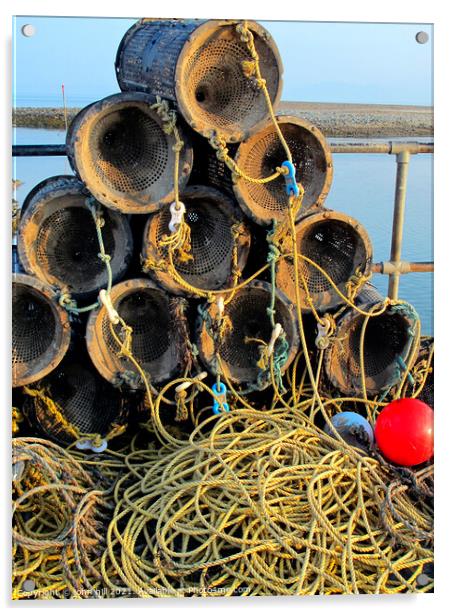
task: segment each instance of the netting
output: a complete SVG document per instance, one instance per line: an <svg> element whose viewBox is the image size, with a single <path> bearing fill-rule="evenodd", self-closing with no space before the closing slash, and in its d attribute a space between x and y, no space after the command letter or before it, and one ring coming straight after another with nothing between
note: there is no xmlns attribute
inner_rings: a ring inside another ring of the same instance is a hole
<svg viewBox="0 0 452 616"><path fill-rule="evenodd" d="M154 211L173 198L173 177L175 140L173 135L164 132L162 119L151 107L155 99L142 93L128 93L111 96L87 107L78 114L72 123L67 138L72 165L94 196L103 204L126 213L145 213ZM192 154L188 141L185 136L178 182L182 188L186 183L191 170Z"/></svg>
<svg viewBox="0 0 452 616"><path fill-rule="evenodd" d="M323 204L332 182L332 162L330 150L320 131L297 118L286 116L277 116L280 129L291 151L296 171L296 180L302 184L305 190L302 207L296 214L297 219ZM282 220L287 216L287 197L284 177L280 177L266 184L254 184L240 177L234 185L234 190L240 204L246 213L260 224L269 224L273 219ZM288 158L272 122L240 144L235 157L237 164L249 176L256 178L269 176Z"/></svg>
<svg viewBox="0 0 452 616"><path fill-rule="evenodd" d="M212 337L204 323L199 335L198 344L203 362L212 370L217 368L215 360L218 352L221 369L234 383L253 383L257 380L260 370L258 363L261 358L262 347L269 343L274 328L268 313L272 300L271 287L265 282L252 283L235 294L233 298L225 307L224 317L230 323L216 349ZM288 368L296 353L299 341L294 321L293 309L282 294L277 294L275 298L274 315L275 322L280 323L287 338L289 349L282 369L282 373ZM210 317L215 319L216 306L212 306L209 310Z"/></svg>
<svg viewBox="0 0 452 616"><path fill-rule="evenodd" d="M232 201L224 195L214 189L200 186L191 186L180 195L186 209L185 221L190 229L191 250L189 259L176 261L175 266L178 273L190 284L200 288L211 289L218 289L228 284L234 269L243 270L248 255L250 240L249 232L243 224L237 230L237 236L234 238L234 225L238 226L242 219ZM143 257L145 262L151 263L148 268L152 270L152 265L168 258L167 249L159 245L161 240L170 233L169 224L171 217L169 209L164 209L150 217L144 232ZM182 293L187 291L175 282L162 265L154 270L154 277L171 292ZM234 248L236 252L234 265Z"/></svg>
<svg viewBox="0 0 452 616"><path fill-rule="evenodd" d="M421 338L420 349L411 373L413 378L412 381L408 381L403 393L404 397L416 397L434 409L434 341L433 337L426 336Z"/></svg>
<svg viewBox="0 0 452 616"><path fill-rule="evenodd" d="M177 323L170 311L169 299L165 292L156 287L151 281L135 279L116 285L112 290L111 295L113 304L119 315L133 331L131 347L132 353L153 382L161 382L173 375L179 367L181 358L181 350L177 343ZM101 308L90 316L87 327L87 335L88 349L93 362L102 375L113 383L117 383L123 380L128 384L134 383L137 388L145 387L127 359L121 356L121 349L112 333L112 329L121 341L124 342L123 332L120 324L111 326L106 308Z"/></svg>
<svg viewBox="0 0 452 616"><path fill-rule="evenodd" d="M106 436L114 424L120 425L127 419L127 411L126 400L123 394L102 378L86 357L85 366L78 358L66 358L61 365L48 376L35 385L36 389L44 391L57 407L62 416L64 421L60 420L45 403L37 397L29 398L27 402L28 409L27 414L31 423L36 425L46 437L60 444L69 444L75 441L72 426L80 433Z"/></svg>
<svg viewBox="0 0 452 616"><path fill-rule="evenodd" d="M303 259L299 259L299 285L302 310L309 311L313 305L316 309L327 310L333 308L343 301L332 286L331 281L346 295L347 291L347 284L354 280L357 273L363 276L368 274L372 255L370 241L364 228L351 217L335 212L310 215L298 224L296 239L299 254L313 261L318 267ZM277 268L277 285L292 301L296 302L295 289L295 276L293 260L290 256L279 262ZM331 280L328 280L323 272L327 274Z"/></svg>
<svg viewBox="0 0 452 616"><path fill-rule="evenodd" d="M243 72L242 62L247 56L246 46L238 41L233 32L229 33L223 29L219 31L205 43L195 50L187 57L183 72L184 80L184 94L188 106L192 107L194 120L226 134L241 133L250 129L267 115L266 104L260 91ZM276 59L266 52L267 64L261 69L268 78L268 86L272 96L275 97L278 85L279 71ZM263 53L265 43L258 37L257 45Z"/></svg>
<svg viewBox="0 0 452 616"><path fill-rule="evenodd" d="M99 244L95 219L86 205L87 195L83 185L77 179L68 177L58 177L49 180L34 189L21 221L19 232L19 254L22 263L29 273L33 273L46 282L54 284L76 296L93 293L107 286L108 279L105 265L99 257ZM106 253L111 257L110 263L114 282L124 274L131 258L132 246L131 232L127 219L116 212L105 210L102 214L103 223L102 236Z"/></svg>
<svg viewBox="0 0 452 616"><path fill-rule="evenodd" d="M400 382L401 376L412 355L416 328L418 324L418 317L409 305L403 305L397 308L389 307L380 315L371 317L367 322L365 317L352 311L345 314L338 323L335 339L326 352L325 368L328 379L345 395L363 395L362 375L364 370L366 391L370 395L381 393ZM363 341L361 344L363 325L366 324ZM368 310L372 307L368 303L364 308Z"/></svg>
<svg viewBox="0 0 452 616"><path fill-rule="evenodd" d="M53 292L50 287L36 281L28 275L17 274L13 276L12 297L12 375L14 387L33 382L49 372L60 362L68 347L70 335L68 319L64 310L59 307L53 296Z"/></svg>

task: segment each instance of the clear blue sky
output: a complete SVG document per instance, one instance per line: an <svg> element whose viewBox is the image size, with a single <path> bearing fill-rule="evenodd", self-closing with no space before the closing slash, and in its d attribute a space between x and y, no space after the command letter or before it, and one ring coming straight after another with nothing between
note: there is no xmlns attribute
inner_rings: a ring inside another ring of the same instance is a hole
<svg viewBox="0 0 452 616"><path fill-rule="evenodd" d="M283 100L428 105L432 105L432 69L433 27L425 24L382 24L303 22L275 22L261 22L270 32L278 45L284 65ZM13 75L13 91L16 105L61 105L61 83L65 85L68 106L80 106L118 91L114 70L115 53L122 36L135 19L20 17L13 21L13 57L15 64ZM431 40L422 46L415 41L415 33L421 30L427 31ZM22 25L32 23L36 28L36 34L29 39L21 34Z"/></svg>

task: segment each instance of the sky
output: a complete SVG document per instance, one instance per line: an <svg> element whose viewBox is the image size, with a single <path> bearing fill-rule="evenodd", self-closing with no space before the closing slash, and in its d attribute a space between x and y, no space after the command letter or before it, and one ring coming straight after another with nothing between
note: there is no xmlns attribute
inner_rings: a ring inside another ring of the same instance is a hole
<svg viewBox="0 0 452 616"><path fill-rule="evenodd" d="M433 26L426 24L402 24L273 21L260 23L269 30L279 49L284 67L284 75L282 99L291 101L423 105L433 105L432 61L433 53ZM82 106L119 91L114 69L116 51L123 34L137 20L120 18L40 17L33 16L13 18L13 103L17 106L62 105L61 86L64 82L68 106ZM29 38L23 36L21 29L26 23L35 26L35 35ZM416 43L415 35L418 31L426 31L430 40L425 44Z"/></svg>

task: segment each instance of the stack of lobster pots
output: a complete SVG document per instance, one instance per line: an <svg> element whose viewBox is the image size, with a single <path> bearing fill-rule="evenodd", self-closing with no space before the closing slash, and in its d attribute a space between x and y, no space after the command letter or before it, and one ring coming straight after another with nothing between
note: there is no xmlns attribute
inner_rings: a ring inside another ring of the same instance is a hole
<svg viewBox="0 0 452 616"><path fill-rule="evenodd" d="M244 393L266 391L271 381L269 371L262 362L262 349L274 354L281 377L300 350L299 314L315 325L311 351L324 353L322 383L324 391L360 394L360 335L365 317L350 307L347 297L369 310L382 300L373 287L361 284L369 278L373 248L365 229L352 217L325 207L333 176L332 156L327 141L317 127L297 117L273 115L281 98L283 68L278 50L270 34L256 22L141 19L125 33L117 53L115 68L121 92L90 104L78 113L67 132L67 152L74 175L51 177L34 187L24 202L18 236L18 252L23 271L13 276L13 385L24 393L30 421L49 437L66 444L82 432L109 436L137 410L135 393L145 391L144 374L154 392L170 379L197 376L218 388L227 380ZM406 362L412 345L415 311L389 308L366 324L364 354L367 393L375 394L393 385L398 366ZM64 415L63 421L48 411L50 399ZM131 335L132 360L124 350L128 331ZM334 337L327 326L334 313Z"/></svg>

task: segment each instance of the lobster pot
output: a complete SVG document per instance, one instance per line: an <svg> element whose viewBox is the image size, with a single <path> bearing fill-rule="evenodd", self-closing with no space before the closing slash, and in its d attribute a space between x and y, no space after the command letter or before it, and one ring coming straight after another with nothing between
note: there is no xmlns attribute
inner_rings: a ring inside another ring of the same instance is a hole
<svg viewBox="0 0 452 616"><path fill-rule="evenodd" d="M45 391L47 397L51 399L62 416L57 417L48 404L38 396L27 396L25 403L25 411L31 424L48 438L62 445L67 445L77 440L73 429L82 434L98 434L104 438L114 425L118 426L126 423L128 415L128 405L126 397L116 388L103 379L95 369L85 352L82 359L80 352L67 358L48 376L37 383L35 387L37 391Z"/></svg>
<svg viewBox="0 0 452 616"><path fill-rule="evenodd" d="M368 318L363 341L363 360L367 395L376 395L397 384L407 367L412 368L418 349L413 347L416 339L416 329L419 325L419 316L409 304L401 304L394 306L388 306L382 314ZM362 395L361 366L360 355L362 331L366 318L352 308L347 310L338 322L335 335L325 353L324 367L328 381L344 395ZM371 311L380 312L376 304L362 304L361 309L365 312Z"/></svg>
<svg viewBox="0 0 452 616"><path fill-rule="evenodd" d="M74 118L67 135L67 149L71 166L97 200L108 207L121 212L135 214L153 212L174 199L175 138L172 132L168 135L164 130L164 123L153 106L155 98L139 92L130 92L110 96L86 107ZM179 189L186 185L192 166L192 150L183 131L179 128L180 136L185 144L180 153L178 180Z"/></svg>
<svg viewBox="0 0 452 616"><path fill-rule="evenodd" d="M236 258L238 271L242 271L248 256L250 245L250 234L243 221L243 215L231 199L215 189L202 186L189 186L180 197L186 208L185 220L190 228L191 236L191 258L186 261L178 260L175 254L172 260L179 275L190 285L204 290L225 288L230 283L233 266L233 254ZM145 228L143 248L143 258L149 262L157 263L168 258L167 249L158 245L163 237L170 234L169 225L171 215L168 207L150 216ZM172 277L167 266L154 268L153 275L156 280L171 293L180 294L190 294L189 290Z"/></svg>
<svg viewBox="0 0 452 616"><path fill-rule="evenodd" d="M34 188L25 200L19 229L18 246L20 261L27 272L36 276L43 281L66 290L75 296L89 295L107 286L108 278L106 266L99 257L100 247L94 218L87 204L87 200L90 196L80 181L72 176L56 176L43 181ZM114 282L124 275L132 256L132 236L128 220L125 216L105 208L102 212L103 225L101 231L105 251L111 258L110 263Z"/></svg>
<svg viewBox="0 0 452 616"><path fill-rule="evenodd" d="M13 388L29 384L46 376L61 362L69 346L71 335L71 330L67 313L58 303L55 298L55 292L50 286L26 274L13 274L12 285L12 376Z"/></svg>
<svg viewBox="0 0 452 616"><path fill-rule="evenodd" d="M296 214L296 220L322 206L331 186L333 174L332 157L328 144L320 131L314 126L295 117L289 116L277 116L278 124L292 155L297 183L301 183L305 191L301 206ZM259 224L268 225L274 220L280 221L288 218L288 198L284 176L279 176L273 181L258 185L239 176L233 187L239 203L246 214ZM270 120L262 129L252 135L239 145L235 158L238 167L248 176L255 179L268 177L287 160L287 155L274 126Z"/></svg>
<svg viewBox="0 0 452 616"><path fill-rule="evenodd" d="M224 318L228 319L230 324L221 340L216 344L208 323L210 319L216 320L218 307L215 302L207 308L208 317L201 319L198 329L198 344L201 360L210 371L215 375L217 362L216 357L218 353L220 373L224 373L233 383L256 383L260 370L257 364L261 356L260 347L270 342L273 329L267 310L271 305L272 287L266 282L256 281L237 291L232 300L224 306ZM293 360L298 349L299 342L293 305L288 300L282 293L276 290L275 299L275 322L281 324L289 346L286 360L281 369L282 374ZM281 341L277 340L275 344L275 353Z"/></svg>
<svg viewBox="0 0 452 616"><path fill-rule="evenodd" d="M361 306L367 304L375 304L380 302L384 300L384 297L380 293L375 286L367 282L362 287L357 295L354 303L358 306Z"/></svg>
<svg viewBox="0 0 452 616"><path fill-rule="evenodd" d="M330 282L318 268L301 257L306 257L323 269L342 293L347 296L347 285L358 272L368 276L371 267L372 251L370 240L364 227L348 215L332 211L327 211L309 216L301 221L297 226L296 239L298 258L299 294L301 310L308 312L311 308L303 282L303 278L312 303L316 310L326 311L335 307L343 301ZM295 269L292 256L278 260L276 278L277 286L289 297L292 302L296 303Z"/></svg>
<svg viewBox="0 0 452 616"><path fill-rule="evenodd" d="M419 369L419 373L423 379L428 363L429 357L431 354L434 341L433 337L425 337L421 339L419 355L416 360L413 370L416 373ZM421 391L417 398L425 403L433 409L434 409L434 357L432 356L430 368ZM408 390L405 395L409 396L420 387L421 383L422 382L416 381L414 386L411 386Z"/></svg>
<svg viewBox="0 0 452 616"><path fill-rule="evenodd" d="M110 295L113 306L125 323L132 328L131 352L151 383L160 383L174 376L182 362L182 348L179 335L178 320L168 295L153 282L145 279L132 279L120 283L113 287ZM120 356L121 347L114 335L122 342L125 336L120 323L112 326L105 306L92 312L88 320L86 336L87 346L91 359L101 375L115 385L125 384L133 389L145 389L145 385L137 369L129 359Z"/></svg>
<svg viewBox="0 0 452 616"><path fill-rule="evenodd" d="M270 116L264 94L253 77L246 76L243 63L252 60L246 44L241 39L236 27L241 22L234 20L166 20L142 19L127 31L119 46L116 59L116 73L121 90L141 90L177 103L178 109L193 129L207 137L215 130L228 141L241 141ZM271 101L274 106L279 102L282 86L282 64L276 45L268 32L256 22L248 21L247 25L253 36L262 76L265 80Z"/></svg>
<svg viewBox="0 0 452 616"><path fill-rule="evenodd" d="M193 131L190 131L190 137L193 147L194 160L192 172L190 176L188 184L197 185L204 185L216 188L236 200L234 192L231 172L225 162L217 157L216 152L212 147L208 140ZM228 155L233 159L238 149L238 144L228 144Z"/></svg>

